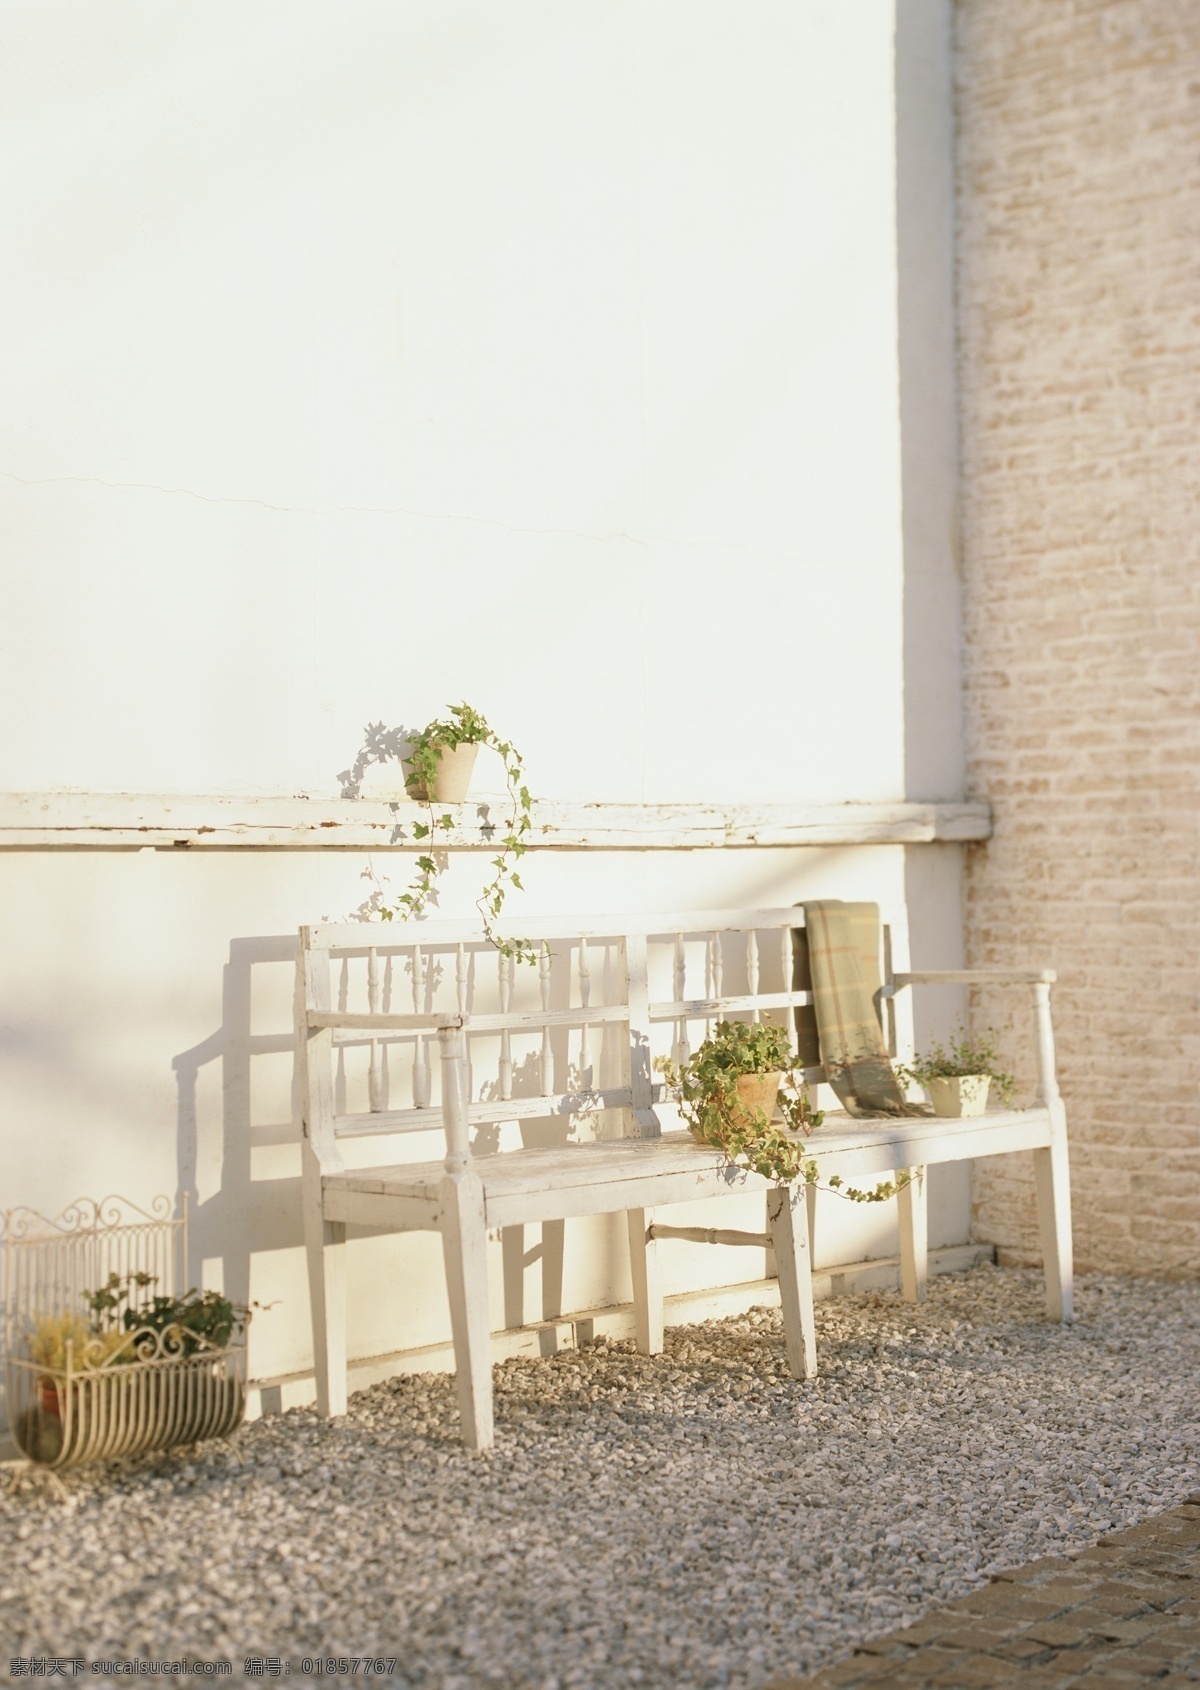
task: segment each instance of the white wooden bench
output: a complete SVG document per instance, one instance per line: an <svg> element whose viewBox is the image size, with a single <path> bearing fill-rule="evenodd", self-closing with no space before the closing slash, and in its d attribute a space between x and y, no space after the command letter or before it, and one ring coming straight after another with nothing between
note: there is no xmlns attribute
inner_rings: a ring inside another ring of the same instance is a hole
<svg viewBox="0 0 1200 1690"><path fill-rule="evenodd" d="M721 1153L659 1126L651 1059L669 1051L680 1063L717 1019L791 1018L811 994L797 985L795 934L804 924L800 908L677 913L512 923L512 933L540 946L539 967L516 967L494 950L474 923L430 921L414 926L323 925L300 930L297 985L298 1093L304 1156L304 1201L319 1412L344 1413L347 1393L345 1243L347 1227L441 1232L464 1438L472 1449L488 1448L493 1438L486 1242L489 1231L622 1212L627 1216L637 1340L644 1354L663 1348L663 1301L658 1258L661 1242L674 1238L773 1248L791 1372L802 1379L817 1371L809 1243L811 1189L785 1189L724 1163ZM920 1118L853 1120L834 1111L808 1141L824 1182L835 1172L852 1181L909 1168L916 1177L898 1196L902 1289L910 1300L924 1296L926 1273L925 1166L987 1155L1033 1150L1049 1317L1071 1319L1071 1241L1065 1116L1056 1083L1049 1005L1051 970L909 973L903 911L885 917L881 1015L893 1055L911 1054L910 986L1010 981L1031 986L1037 1035L1038 1087L1034 1106L965 1120ZM675 1204L747 1190L765 1195L766 1227L762 1233L668 1225L657 1213ZM342 1150L363 1137L377 1139L387 1159L347 1167ZM433 1134L412 1147L426 1159L404 1159L402 1134ZM528 1143L532 1122L553 1141ZM826 1078L821 1068L808 1068L810 1084Z"/></svg>

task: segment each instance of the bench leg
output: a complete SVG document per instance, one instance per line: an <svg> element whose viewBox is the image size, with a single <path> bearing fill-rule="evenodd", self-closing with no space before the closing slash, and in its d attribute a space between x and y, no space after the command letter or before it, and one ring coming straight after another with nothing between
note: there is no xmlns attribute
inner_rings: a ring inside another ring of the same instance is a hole
<svg viewBox="0 0 1200 1690"><path fill-rule="evenodd" d="M565 1221L561 1219L541 1222L540 1260L541 1272L541 1320L556 1321L562 1317L565 1249ZM539 1333L539 1353L544 1357L558 1353L559 1336L555 1328L543 1327Z"/></svg>
<svg viewBox="0 0 1200 1690"><path fill-rule="evenodd" d="M309 1284L317 1410L322 1417L343 1415L347 1408L347 1383L345 1223L326 1220L321 1209L321 1173L314 1163L305 1167L303 1185L304 1225Z"/></svg>
<svg viewBox="0 0 1200 1690"><path fill-rule="evenodd" d="M803 1379L815 1376L817 1369L812 1281L808 1242L807 1209L805 1189L779 1187L769 1194L769 1220L777 1268L789 1366L794 1377Z"/></svg>
<svg viewBox="0 0 1200 1690"><path fill-rule="evenodd" d="M764 1279L774 1279L778 1277L773 1247L768 1245L764 1251ZM770 1197L769 1192L765 1199L765 1229L769 1234L770 1228Z"/></svg>
<svg viewBox="0 0 1200 1690"><path fill-rule="evenodd" d="M516 1223L501 1229L504 1298L504 1324L506 1329L520 1328L525 1324L524 1276L525 1272L525 1229L523 1224Z"/></svg>
<svg viewBox="0 0 1200 1690"><path fill-rule="evenodd" d="M323 1418L346 1414L348 1389L347 1370L345 1249L346 1227L344 1223L326 1221L318 1218L319 1237L308 1245L308 1261L317 1406L317 1411Z"/></svg>
<svg viewBox="0 0 1200 1690"><path fill-rule="evenodd" d="M456 1384L464 1443L474 1452L491 1448L494 1440L487 1260L487 1239L482 1186L477 1176L470 1174L446 1178L442 1185L442 1238L456 1367Z"/></svg>
<svg viewBox="0 0 1200 1690"><path fill-rule="evenodd" d="M565 1251L565 1220L559 1219L541 1222L541 1244L542 1320L556 1320L562 1318Z"/></svg>
<svg viewBox="0 0 1200 1690"><path fill-rule="evenodd" d="M1057 1128L1051 1146L1035 1149L1033 1153L1040 1236L1045 1272L1047 1314L1049 1319L1068 1323L1073 1320L1073 1259L1068 1152L1065 1129Z"/></svg>
<svg viewBox="0 0 1200 1690"><path fill-rule="evenodd" d="M928 1240L926 1174L924 1166L908 1170L913 1177L910 1183L901 1189L897 1197L898 1209L901 1286L903 1298L911 1302L925 1301L927 1292L928 1264Z"/></svg>
<svg viewBox="0 0 1200 1690"><path fill-rule="evenodd" d="M626 1218L629 1238L636 1341L639 1352L648 1355L661 1353L664 1346L663 1292L657 1242L647 1236L652 1219L652 1210L638 1208L627 1211Z"/></svg>

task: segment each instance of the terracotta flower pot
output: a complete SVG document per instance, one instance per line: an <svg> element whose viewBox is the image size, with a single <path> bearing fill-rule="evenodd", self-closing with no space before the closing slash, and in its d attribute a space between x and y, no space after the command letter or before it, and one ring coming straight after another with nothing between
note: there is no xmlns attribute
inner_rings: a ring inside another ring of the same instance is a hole
<svg viewBox="0 0 1200 1690"><path fill-rule="evenodd" d="M986 1111L991 1078L985 1074L968 1076L935 1078L926 1083L935 1115L940 1117L963 1118L982 1115Z"/></svg>
<svg viewBox="0 0 1200 1690"><path fill-rule="evenodd" d="M59 1395L57 1386L54 1380L43 1376L38 1381L38 1404L43 1414L57 1418L61 1418Z"/></svg>
<svg viewBox="0 0 1200 1690"><path fill-rule="evenodd" d="M731 1112L734 1122L740 1126L749 1126L756 1112L761 1110L769 1120L773 1115L783 1074L778 1071L737 1076L736 1083L738 1102Z"/></svg>
<svg viewBox="0 0 1200 1690"><path fill-rule="evenodd" d="M14 1439L20 1452L30 1460L45 1464L56 1464L62 1451L64 1435L63 1423L57 1414L38 1407L32 1407L16 1416L13 1426Z"/></svg>
<svg viewBox="0 0 1200 1690"><path fill-rule="evenodd" d="M443 747L434 778L432 794L428 793L423 782L412 788L406 788L409 797L422 802L432 801L441 804L458 804L466 799L479 747L477 743L463 743L451 748Z"/></svg>

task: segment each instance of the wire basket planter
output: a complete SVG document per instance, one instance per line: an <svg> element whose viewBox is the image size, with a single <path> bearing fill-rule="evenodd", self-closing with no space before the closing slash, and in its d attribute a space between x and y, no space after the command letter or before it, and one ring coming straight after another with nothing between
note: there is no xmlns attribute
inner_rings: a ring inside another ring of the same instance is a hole
<svg viewBox="0 0 1200 1690"><path fill-rule="evenodd" d="M6 1381L9 1428L15 1444L26 1458L52 1469L157 1450L228 1433L243 1419L246 1399L246 1357L244 1341L215 1342L211 1334L170 1319L140 1325L141 1315L119 1316L116 1296L86 1324L80 1310L96 1306L95 1292L118 1283L152 1286L160 1301L178 1297L186 1260L187 1208L176 1218L168 1198L157 1198L148 1211L116 1196L99 1201L79 1200L52 1220L24 1207L0 1213L5 1319Z"/></svg>

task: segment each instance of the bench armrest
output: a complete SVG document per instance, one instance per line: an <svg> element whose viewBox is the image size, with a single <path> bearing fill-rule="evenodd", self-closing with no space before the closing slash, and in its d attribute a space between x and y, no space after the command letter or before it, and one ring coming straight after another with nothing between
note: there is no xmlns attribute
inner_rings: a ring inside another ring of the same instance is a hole
<svg viewBox="0 0 1200 1690"><path fill-rule="evenodd" d="M893 976L896 988L922 984L977 985L1006 983L1027 984L1050 984L1056 981L1056 971L1052 969L984 969L899 972Z"/></svg>
<svg viewBox="0 0 1200 1690"><path fill-rule="evenodd" d="M1054 1045L1050 1013L1050 988L1057 977L1054 969L998 969L979 969L899 972L893 976L890 994L885 986L884 994L891 995L910 986L927 984L952 985L1023 984L1032 988L1035 1026L1038 1079L1037 1101L1049 1107L1057 1130L1064 1130L1062 1104L1056 1078Z"/></svg>

